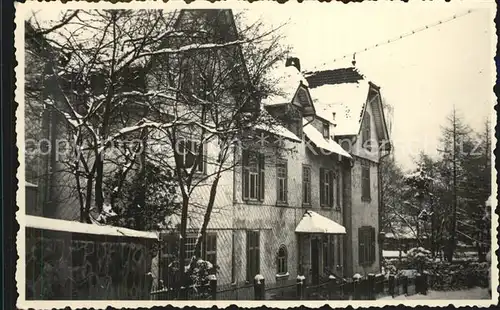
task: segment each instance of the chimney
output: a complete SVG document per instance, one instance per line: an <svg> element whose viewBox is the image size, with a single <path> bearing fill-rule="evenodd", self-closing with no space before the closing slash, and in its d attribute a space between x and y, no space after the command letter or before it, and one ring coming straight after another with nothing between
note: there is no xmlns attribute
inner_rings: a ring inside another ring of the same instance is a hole
<svg viewBox="0 0 500 310"><path fill-rule="evenodd" d="M288 57L286 61L285 67L292 66L296 67L299 72L301 71L300 62L299 58L295 57Z"/></svg>

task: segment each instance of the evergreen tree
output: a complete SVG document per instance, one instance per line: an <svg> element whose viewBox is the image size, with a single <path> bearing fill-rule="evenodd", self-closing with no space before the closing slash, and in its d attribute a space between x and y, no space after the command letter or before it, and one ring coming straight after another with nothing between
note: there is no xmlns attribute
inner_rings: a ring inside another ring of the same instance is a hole
<svg viewBox="0 0 500 310"><path fill-rule="evenodd" d="M470 137L471 131L469 127L465 124L454 107L447 119L447 123L442 129L442 134L441 141L442 149L438 150L442 153L441 168L441 175L443 179L443 184L447 185L445 189L447 194L443 196L444 207L448 209L451 217L448 227L448 235L445 256L448 261L452 261L457 242L457 214L462 204L458 196L466 190L464 179L463 162L469 155L472 150L472 145Z"/></svg>

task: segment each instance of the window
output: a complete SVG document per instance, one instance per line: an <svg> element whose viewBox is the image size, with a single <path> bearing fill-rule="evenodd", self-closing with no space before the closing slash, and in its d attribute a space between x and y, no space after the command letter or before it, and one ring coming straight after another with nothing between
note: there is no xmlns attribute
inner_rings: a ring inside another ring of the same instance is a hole
<svg viewBox="0 0 500 310"><path fill-rule="evenodd" d="M197 238L195 237L188 237L187 239L186 237L185 248L185 265L187 265L189 264L192 257L195 253L195 247Z"/></svg>
<svg viewBox="0 0 500 310"><path fill-rule="evenodd" d="M247 254L246 275L247 281L251 281L255 276L260 273L260 231L247 231Z"/></svg>
<svg viewBox="0 0 500 310"><path fill-rule="evenodd" d="M287 269L287 252L286 247L285 245L281 245L279 248L277 255L277 273L280 274L286 274L288 270Z"/></svg>
<svg viewBox="0 0 500 310"><path fill-rule="evenodd" d="M329 235L325 235L322 237L323 249L322 253L323 255L323 267L326 274L331 273L335 271L335 250L336 246L334 242L337 236Z"/></svg>
<svg viewBox="0 0 500 310"><path fill-rule="evenodd" d="M323 122L323 126L322 130L324 138L329 138L330 136L329 127L330 127L329 123L325 122Z"/></svg>
<svg viewBox="0 0 500 310"><path fill-rule="evenodd" d="M331 170L320 168L320 202L321 206L326 207L332 207L334 202L334 172Z"/></svg>
<svg viewBox="0 0 500 310"><path fill-rule="evenodd" d="M178 142L178 146L176 149L177 153L181 158L180 162L181 168L188 169L192 168L196 163L196 172L203 173L205 172L206 161L205 158L205 145L201 145L201 150L200 147L200 143L196 141L188 140L190 139L181 138Z"/></svg>
<svg viewBox="0 0 500 310"><path fill-rule="evenodd" d="M243 177L242 181L243 197L244 200L255 200L264 201L264 164L265 166L264 158L265 158L263 154L247 151L249 150L244 150L242 155Z"/></svg>
<svg viewBox="0 0 500 310"><path fill-rule="evenodd" d="M303 181L303 204L311 204L311 168L308 166L303 166L303 171L302 175Z"/></svg>
<svg viewBox="0 0 500 310"><path fill-rule="evenodd" d="M217 262L217 254L216 256L217 248L217 234L215 233L209 233L205 235L205 240L203 244L203 256L204 260L208 261L214 265L214 267L216 266Z"/></svg>
<svg viewBox="0 0 500 310"><path fill-rule="evenodd" d="M277 175L277 203L283 203L281 204L287 203L287 161L281 161L277 163L276 171Z"/></svg>
<svg viewBox="0 0 500 310"><path fill-rule="evenodd" d="M214 266L217 264L216 253L216 237L217 237L216 233L207 233L201 245L201 251L203 259L211 262ZM195 248L197 237L193 236L189 236L186 240L185 245L185 264L188 265L193 255L195 255Z"/></svg>
<svg viewBox="0 0 500 310"><path fill-rule="evenodd" d="M359 264L362 265L372 265L375 261L375 228L373 227L366 226L358 228L358 236L359 250L358 248Z"/></svg>
<svg viewBox="0 0 500 310"><path fill-rule="evenodd" d="M371 151L371 142L370 144L371 136L371 129L370 114L366 111L363 118L362 133L362 139L363 147L364 147L369 151Z"/></svg>
<svg viewBox="0 0 500 310"><path fill-rule="evenodd" d="M371 192L370 185L370 164L367 162L363 162L362 165L361 170L362 168L361 174L362 182L361 187L362 185L362 200L365 201L370 201L371 199L371 195L370 190Z"/></svg>

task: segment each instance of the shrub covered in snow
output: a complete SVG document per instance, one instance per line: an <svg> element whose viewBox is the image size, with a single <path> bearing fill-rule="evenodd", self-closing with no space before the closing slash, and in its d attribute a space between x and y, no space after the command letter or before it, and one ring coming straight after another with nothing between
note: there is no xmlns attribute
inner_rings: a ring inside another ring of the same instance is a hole
<svg viewBox="0 0 500 310"><path fill-rule="evenodd" d="M416 268L419 272L423 272L426 267L432 262L431 253L429 250L425 249L422 247L416 247L418 248L413 248L408 251L407 254L408 263L409 267Z"/></svg>
<svg viewBox="0 0 500 310"><path fill-rule="evenodd" d="M445 291L469 288L477 286L486 288L489 284L489 272L490 266L488 263L468 262L453 263L443 262L435 262L429 267L428 272L430 277L429 281L431 289Z"/></svg>

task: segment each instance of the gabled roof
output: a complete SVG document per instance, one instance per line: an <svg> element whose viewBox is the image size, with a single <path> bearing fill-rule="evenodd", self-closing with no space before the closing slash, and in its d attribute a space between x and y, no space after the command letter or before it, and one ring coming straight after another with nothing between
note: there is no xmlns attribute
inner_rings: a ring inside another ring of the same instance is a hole
<svg viewBox="0 0 500 310"><path fill-rule="evenodd" d="M341 136L358 135L360 131L362 118L368 102L372 102L372 106L377 127L377 133L381 139L388 139L388 132L386 126L381 102L381 98L372 101L368 101L371 92L380 97L378 86L367 80L365 76L356 68L351 66L342 68L330 69L326 68L305 72L305 75L309 85L310 92L319 115L323 118L335 124L336 124L335 134Z"/></svg>
<svg viewBox="0 0 500 310"><path fill-rule="evenodd" d="M303 85L307 87L308 83L305 77L293 66L279 66L273 73L277 78L278 81L276 86L277 90L277 93L268 97L263 100L264 105L268 106L273 105L278 105L287 103L291 103L300 86Z"/></svg>
<svg viewBox="0 0 500 310"><path fill-rule="evenodd" d="M210 43L218 44L231 42L239 40L239 35L232 9L183 9L178 12L174 26L174 29L185 32L193 31L197 33L201 31L206 34L202 37L193 36L189 39L193 41L187 43L208 43L202 40L209 40ZM250 102L243 107L245 112L255 112L259 110L259 100L258 95L251 81L251 79L240 43L220 48L232 52L225 56L229 64L234 66L234 70L231 71L232 77L241 83L241 85L252 93ZM236 98L241 95L240 90L235 88L233 91ZM186 45L182 40L176 38L177 44ZM172 42L164 41L161 46L162 47Z"/></svg>
<svg viewBox="0 0 500 310"><path fill-rule="evenodd" d="M325 70L305 72L310 88L315 88L327 84L331 85L335 84L350 83L355 83L360 81L364 79L364 77L357 68L353 67L346 68L330 69Z"/></svg>
<svg viewBox="0 0 500 310"><path fill-rule="evenodd" d="M287 66L283 64L279 66L273 72L273 74L276 78L277 82L276 89L276 93L267 97L262 100L263 105L267 107L277 106L290 104L293 102L298 102L304 107L304 116L310 116L315 114L315 108L308 88L308 84L307 80L295 66Z"/></svg>
<svg viewBox="0 0 500 310"><path fill-rule="evenodd" d="M334 153L343 156L347 158L352 158L350 154L344 150L341 146L330 137L326 138L311 124L305 119L303 119L303 131L307 138L317 147L325 151L324 155Z"/></svg>

